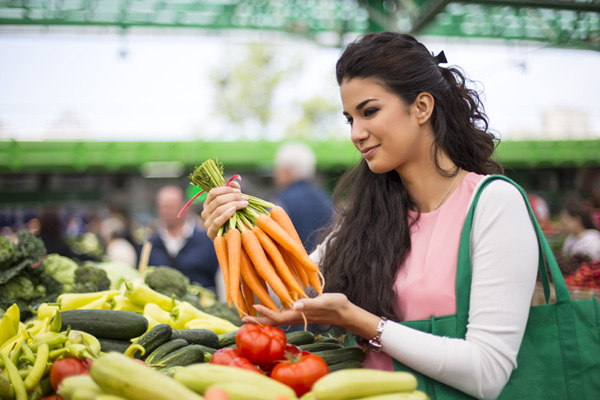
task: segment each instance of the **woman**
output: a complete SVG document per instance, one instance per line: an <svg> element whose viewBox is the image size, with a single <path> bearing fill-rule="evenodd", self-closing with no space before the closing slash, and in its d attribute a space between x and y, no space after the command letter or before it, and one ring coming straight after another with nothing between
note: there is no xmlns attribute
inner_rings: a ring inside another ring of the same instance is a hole
<svg viewBox="0 0 600 400"><path fill-rule="evenodd" d="M498 396L514 368L525 326L536 278L538 258L536 237L523 197L515 187L504 181L494 181L484 191L477 206L471 240L472 281L467 339L450 339L421 332L393 322L421 319L455 313L455 278L459 236L473 193L486 174L501 172L501 167L491 159L494 149L493 136L487 131L488 123L477 93L465 86L466 79L459 69L438 66L446 61L442 53L436 57L411 36L397 33L367 34L347 47L338 61L336 71L345 115L351 128L351 140L364 159L342 178L333 196L340 218L313 255L325 275L325 294L316 298L298 300L292 309L277 314L259 305L260 322L284 325L302 323L302 311L310 323L337 325L356 334L359 344L371 343L364 366L392 370L392 357L413 369L476 397L493 398ZM247 203L236 186L213 189L207 197L203 214L209 236L214 237L219 226Z"/></svg>
<svg viewBox="0 0 600 400"><path fill-rule="evenodd" d="M560 221L562 229L567 235L563 244L562 251L562 256L583 256L590 259L590 261L600 260L600 232L597 230L593 220L591 210L579 201L572 200L565 203L560 213Z"/></svg>

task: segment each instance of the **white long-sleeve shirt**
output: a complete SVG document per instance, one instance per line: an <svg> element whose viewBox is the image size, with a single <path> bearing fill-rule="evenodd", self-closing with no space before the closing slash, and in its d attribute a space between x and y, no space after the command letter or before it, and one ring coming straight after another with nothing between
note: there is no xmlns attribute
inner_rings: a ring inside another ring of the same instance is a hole
<svg viewBox="0 0 600 400"><path fill-rule="evenodd" d="M478 398L493 399L499 395L516 365L516 360L527 320L537 274L538 258L537 238L522 196L516 188L507 182L498 180L491 183L482 193L475 212L471 236L472 283L466 339L459 339L437 336L412 329L397 323L388 323L382 335L382 351L413 369ZM311 255L316 261L325 249L322 245Z"/></svg>

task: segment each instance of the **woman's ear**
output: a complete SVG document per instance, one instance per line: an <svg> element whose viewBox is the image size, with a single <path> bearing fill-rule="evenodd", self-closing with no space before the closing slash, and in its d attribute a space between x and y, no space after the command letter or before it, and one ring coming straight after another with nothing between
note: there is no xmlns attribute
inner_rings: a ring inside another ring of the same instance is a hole
<svg viewBox="0 0 600 400"><path fill-rule="evenodd" d="M422 125L426 123L430 120L433 110L435 101L431 93L423 92L418 95L413 104L413 109L419 125Z"/></svg>

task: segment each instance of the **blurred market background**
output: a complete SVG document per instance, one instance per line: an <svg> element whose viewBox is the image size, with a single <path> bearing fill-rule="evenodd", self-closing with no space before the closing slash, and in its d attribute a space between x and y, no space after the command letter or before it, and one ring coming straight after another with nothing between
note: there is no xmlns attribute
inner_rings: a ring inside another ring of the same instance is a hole
<svg viewBox="0 0 600 400"><path fill-rule="evenodd" d="M226 175L241 174L245 191L267 199L274 193L272 160L279 144L289 140L304 140L317 155L317 181L330 191L343 170L358 161L343 117L334 72L335 62L343 46L362 33L387 30L413 33L435 53L444 50L450 64L460 65L483 93L492 129L502 140L497 151L507 175L547 202L552 223L547 229L548 236L559 247L558 213L567 196L578 196L599 209L600 187L600 0L484 0L462 1L436 0L173 0L0 0L0 228L5 237L24 229L35 230L40 210L50 205L58 207L67 234L85 252L102 242L87 243L97 222L117 213L127 219L131 239L138 247L156 229L155 198L158 189L167 184L188 185L191 170L206 159L216 157L225 164ZM188 198L196 193L190 186Z"/></svg>

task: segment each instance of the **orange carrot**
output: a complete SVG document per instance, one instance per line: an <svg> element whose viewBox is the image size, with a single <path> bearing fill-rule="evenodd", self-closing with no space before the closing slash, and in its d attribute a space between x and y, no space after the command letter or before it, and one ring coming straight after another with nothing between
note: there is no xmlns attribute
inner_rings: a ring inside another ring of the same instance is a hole
<svg viewBox="0 0 600 400"><path fill-rule="evenodd" d="M276 222L293 238L299 243L302 244L302 242L294 226L292 221L287 213L283 207L279 206L275 206L271 208L270 213L271 218Z"/></svg>
<svg viewBox="0 0 600 400"><path fill-rule="evenodd" d="M214 246L217 258L220 266L224 281L225 285L227 301L230 306L231 302L229 287L229 269L227 249L227 242L225 236L217 236L214 240Z"/></svg>
<svg viewBox="0 0 600 400"><path fill-rule="evenodd" d="M256 310L253 306L255 303L254 294L252 290L248 284L242 279L241 280L241 287L245 305L248 313L252 316L257 316L257 312Z"/></svg>
<svg viewBox="0 0 600 400"><path fill-rule="evenodd" d="M290 289L303 297L307 297L301 285L299 285L289 267L284 260L282 255L277 246L267 234L258 227L254 227L253 230L266 253L271 259L279 276Z"/></svg>
<svg viewBox="0 0 600 400"><path fill-rule="evenodd" d="M323 285L321 280L322 276L318 270L317 272L311 271L307 271L308 278L310 285L320 294L324 293L323 292Z"/></svg>
<svg viewBox="0 0 600 400"><path fill-rule="evenodd" d="M304 287L309 287L310 284L308 278L307 273L297 260L288 252L284 249L279 246L281 253L285 260L287 265L288 265L292 268L293 266L293 271L296 276Z"/></svg>
<svg viewBox="0 0 600 400"><path fill-rule="evenodd" d="M240 231L237 228L233 228L228 231L227 236L228 261L229 265L229 286L228 288L231 294L231 300L236 307L240 302L238 296L240 292L239 286L240 286L241 239Z"/></svg>
<svg viewBox="0 0 600 400"><path fill-rule="evenodd" d="M236 297L238 302L234 304L237 310L239 315L241 318L245 316L249 315L248 305L247 304L243 295L243 279L240 278L240 286L237 287L237 292L235 297Z"/></svg>
<svg viewBox="0 0 600 400"><path fill-rule="evenodd" d="M261 277L258 276L246 251L243 247L242 249L241 254L241 275L246 285L250 287L250 288L258 298L263 305L274 311L279 311L273 300L270 296L267 289L262 285L261 281L264 282Z"/></svg>
<svg viewBox="0 0 600 400"><path fill-rule="evenodd" d="M305 269L314 271L318 271L318 266L308 255L304 247L294 239L276 222L268 215L262 214L257 217L257 225L275 241L297 258Z"/></svg>
<svg viewBox="0 0 600 400"><path fill-rule="evenodd" d="M269 261L255 233L250 229L245 229L242 234L242 244L251 260L257 272L271 287L275 293L281 300L282 304L292 304L293 302L288 292L287 288L275 271L273 266Z"/></svg>

